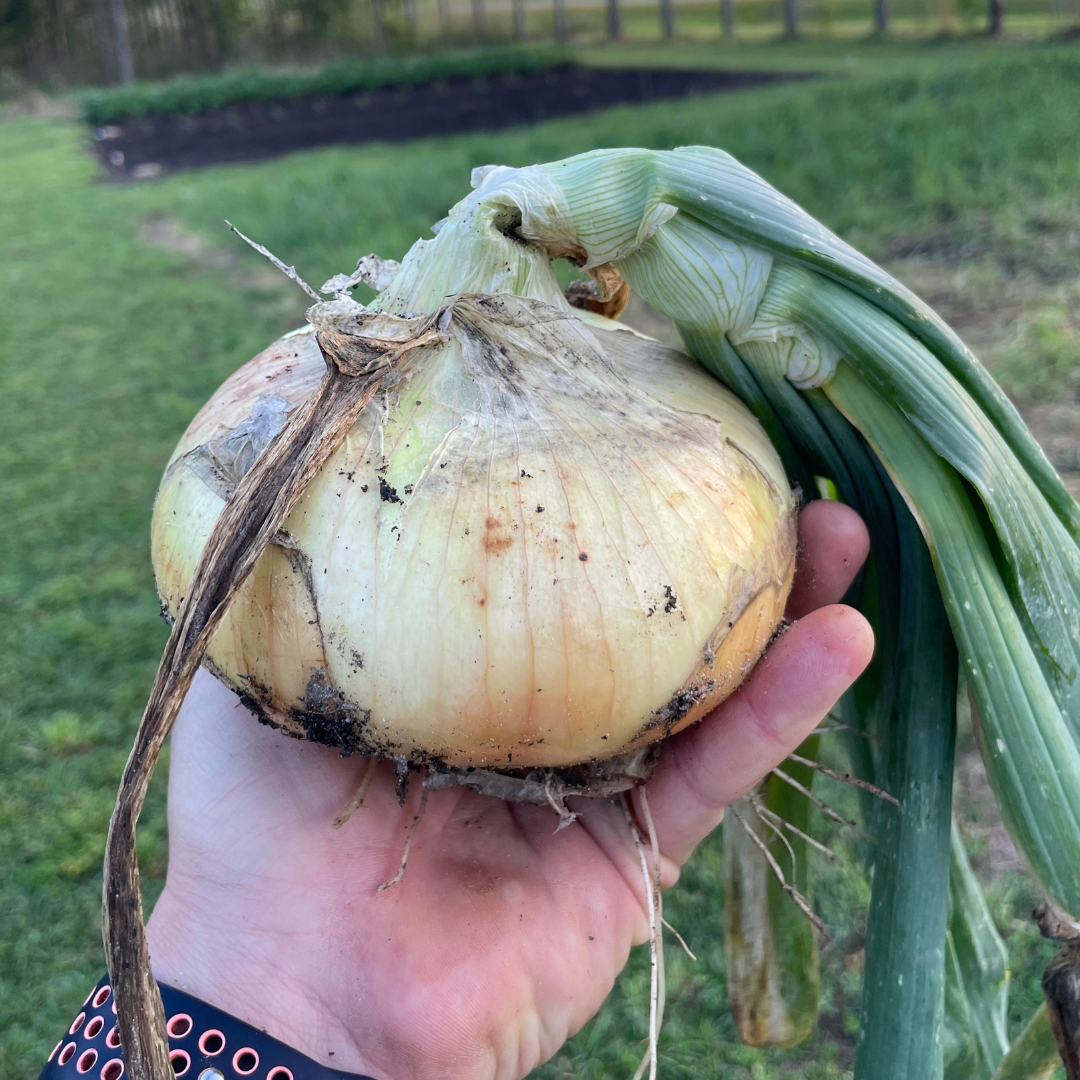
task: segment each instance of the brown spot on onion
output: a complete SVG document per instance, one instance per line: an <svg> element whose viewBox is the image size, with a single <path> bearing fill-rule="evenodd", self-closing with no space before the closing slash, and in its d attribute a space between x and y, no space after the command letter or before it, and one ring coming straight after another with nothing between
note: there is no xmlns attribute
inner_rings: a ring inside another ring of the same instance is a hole
<svg viewBox="0 0 1080 1080"><path fill-rule="evenodd" d="M513 537L504 531L506 527L501 522L494 518L488 517L485 523L485 534L483 544L486 553L497 555L511 547L513 543Z"/></svg>

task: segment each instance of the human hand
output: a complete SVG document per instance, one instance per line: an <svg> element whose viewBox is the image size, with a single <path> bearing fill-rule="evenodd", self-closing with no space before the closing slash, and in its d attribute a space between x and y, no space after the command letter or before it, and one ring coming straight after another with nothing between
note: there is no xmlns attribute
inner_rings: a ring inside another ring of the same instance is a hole
<svg viewBox="0 0 1080 1080"><path fill-rule="evenodd" d="M552 1055L598 1011L634 946L649 939L645 890L638 856L619 806L588 800L575 823L557 833L549 808L505 804L463 788L431 792L402 882L381 893L376 887L394 873L420 796L419 783L399 808L392 766L380 766L362 807L340 831L329 824L350 800L368 763L261 727L228 690L202 671L194 684L173 731L169 792L170 857L167 883L147 928L155 977L235 1014L330 1067L389 1080L515 1080ZM744 686L700 724L668 740L647 791L662 856L662 884L670 888L697 844L720 822L724 809L801 743L870 660L873 634L860 614L837 603L863 562L869 545L864 524L843 504L814 502L800 515L800 561L787 611L794 624L768 651Z"/></svg>

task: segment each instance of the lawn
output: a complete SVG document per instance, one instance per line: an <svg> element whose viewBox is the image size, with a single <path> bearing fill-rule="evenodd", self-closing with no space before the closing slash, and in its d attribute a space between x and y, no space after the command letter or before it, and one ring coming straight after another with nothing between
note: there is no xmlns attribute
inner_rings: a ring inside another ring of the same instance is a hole
<svg viewBox="0 0 1080 1080"><path fill-rule="evenodd" d="M617 110L508 133L317 151L257 165L219 168L126 187L100 184L78 128L62 119L23 118L0 124L0 397L4 412L0 465L0 1080L30 1080L104 966L98 929L101 854L115 787L166 634L152 586L147 543L151 502L162 466L188 420L224 376L303 315L304 297L239 246L221 223L227 217L318 283L370 251L396 258L465 191L470 168L491 162L526 164L601 146L710 143L732 152L922 292L966 335L1021 405L1075 491L1080 462L1080 50L1069 46L956 44L923 48L860 45L844 76L713 98ZM789 1052L741 1048L725 1008L719 841L705 845L669 902L669 917L700 958L694 965L675 948L669 953L669 1018L661 1046L664 1078L832 1077L850 1068L860 986L861 940L868 891L857 848L838 839L852 859L840 869L817 866L816 905L837 934L825 957L824 1018L809 1042ZM1039 1001L1038 977L1048 953L1025 917L1033 896L1004 839L967 738L957 809L1013 960L1011 1026L1016 1031ZM646 958L637 956L602 1014L540 1075L604 1077L632 1074L646 1025ZM149 898L161 887L166 860L163 761L143 818L139 851ZM778 67L812 60L808 46L770 53ZM681 62L698 45L679 45L671 58Z"/></svg>

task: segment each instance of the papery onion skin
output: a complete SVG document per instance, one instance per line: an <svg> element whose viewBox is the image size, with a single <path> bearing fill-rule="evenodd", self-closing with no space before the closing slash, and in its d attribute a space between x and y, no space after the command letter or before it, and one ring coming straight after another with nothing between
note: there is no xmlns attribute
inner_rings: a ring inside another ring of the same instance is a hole
<svg viewBox="0 0 1080 1080"><path fill-rule="evenodd" d="M418 351L390 392L372 404L290 516L281 542L267 549L211 644L208 666L271 723L330 745L467 767L563 766L613 756L665 736L701 718L739 684L780 625L794 570L795 506L776 453L742 403L685 357L625 330L591 327L551 305L501 295L481 299L444 348ZM158 587L167 611L175 612L229 486L207 472L205 447L261 412L297 405L313 391L325 368L313 333L283 338L231 377L197 416L174 453L155 505L152 542Z"/></svg>

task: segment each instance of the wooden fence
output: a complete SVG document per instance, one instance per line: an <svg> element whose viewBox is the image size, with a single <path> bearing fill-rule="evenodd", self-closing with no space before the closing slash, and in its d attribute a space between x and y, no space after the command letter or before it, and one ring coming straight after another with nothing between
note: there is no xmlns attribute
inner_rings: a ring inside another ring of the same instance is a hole
<svg viewBox="0 0 1080 1080"><path fill-rule="evenodd" d="M831 25L854 19L885 31L895 19L915 20L931 36L940 29L1002 31L1002 0L0 0L0 73L9 85L90 85L159 78L247 63L316 63L344 55L373 55L484 42L592 40L712 34L739 35L770 26L772 34L796 35L805 27L828 34ZM1010 0L1010 12L1064 13L1079 0Z"/></svg>

